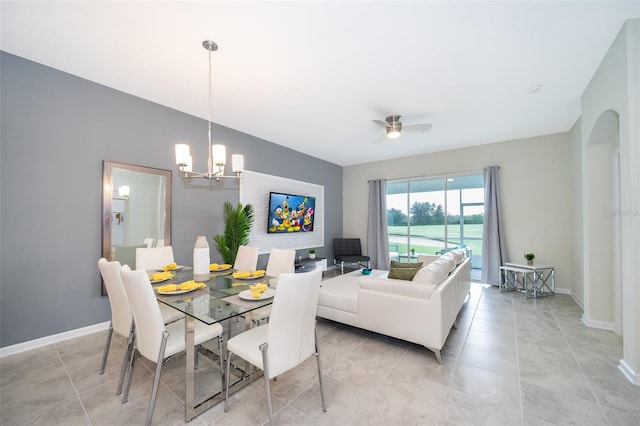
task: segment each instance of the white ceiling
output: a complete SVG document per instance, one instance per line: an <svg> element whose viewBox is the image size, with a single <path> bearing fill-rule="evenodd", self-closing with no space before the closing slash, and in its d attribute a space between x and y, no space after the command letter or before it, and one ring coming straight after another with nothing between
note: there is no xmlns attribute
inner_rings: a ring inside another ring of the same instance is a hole
<svg viewBox="0 0 640 426"><path fill-rule="evenodd" d="M1 2L1 46L2 50L202 118L207 119L207 52L200 43L209 38L221 47L214 55L214 122L343 166L569 130L580 115L580 97L625 20L640 16L640 1L631 1L469 2L447 1L400 2L396 1L357 2L327 1L269 2L143 2L139 1L73 2ZM372 143L385 130L371 121L392 114L402 114L404 124L432 122L433 131L423 134L403 134L396 142ZM537 94L528 94L526 89L536 83L545 86Z"/></svg>

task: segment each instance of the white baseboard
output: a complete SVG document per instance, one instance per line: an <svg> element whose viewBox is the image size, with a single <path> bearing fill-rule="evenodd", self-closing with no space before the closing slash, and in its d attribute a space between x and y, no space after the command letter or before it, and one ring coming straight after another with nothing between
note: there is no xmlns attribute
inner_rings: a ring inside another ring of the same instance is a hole
<svg viewBox="0 0 640 426"><path fill-rule="evenodd" d="M110 322L106 322L100 323L85 327L33 340L5 347L0 348L0 358L11 355L27 351L60 342L74 338L79 337L108 329Z"/></svg>
<svg viewBox="0 0 640 426"><path fill-rule="evenodd" d="M582 301L576 298L575 294L572 292L571 291L571 296L574 301L578 304L583 311L584 311L584 306Z"/></svg>
<svg viewBox="0 0 640 426"><path fill-rule="evenodd" d="M572 291L571 289L561 288L556 287L555 289L555 293L560 294L565 294L572 295Z"/></svg>
<svg viewBox="0 0 640 426"><path fill-rule="evenodd" d="M614 327L612 322L607 322L601 321L591 320L587 318L583 315L582 318L582 322L588 327L606 330L609 331L613 331Z"/></svg>
<svg viewBox="0 0 640 426"><path fill-rule="evenodd" d="M640 373L634 372L632 368L628 365L624 359L620 359L618 367L631 383L637 386L640 386Z"/></svg>

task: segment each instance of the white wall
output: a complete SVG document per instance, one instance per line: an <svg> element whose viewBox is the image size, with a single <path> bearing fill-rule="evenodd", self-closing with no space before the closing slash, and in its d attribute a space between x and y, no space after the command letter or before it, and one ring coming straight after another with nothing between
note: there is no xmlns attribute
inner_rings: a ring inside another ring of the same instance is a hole
<svg viewBox="0 0 640 426"><path fill-rule="evenodd" d="M537 263L554 265L556 269L556 286L573 291L575 286L573 244L573 199L575 190L572 170L574 166L570 133L562 133L473 147L346 167L343 174L344 206L343 232L345 237L361 237L365 249L368 211L368 180L379 178L391 179L439 175L482 170L486 166L501 165L501 178L508 256L515 261L523 261L524 252L535 252Z"/></svg>
<svg viewBox="0 0 640 426"><path fill-rule="evenodd" d="M573 163L572 172L572 177L573 195L571 212L574 212L572 221L573 241L572 260L574 267L573 271L575 284L572 288L574 299L584 308L583 263L583 241L582 234L583 226L582 205L583 201L582 192L582 161L581 154L582 150L581 145L581 120L577 120L570 132L571 142L571 155Z"/></svg>
<svg viewBox="0 0 640 426"><path fill-rule="evenodd" d="M626 22L584 92L581 100L582 116L581 128L583 171L583 206L588 207L590 197L598 196L591 189L590 184L598 175L598 170L587 170L587 160L593 155L592 136L603 114L618 113L619 121L620 173L620 190L621 204L618 212L621 226L623 313L623 358L620 363L621 370L635 383L640 385L640 289L640 267L638 263L640 254L640 19L634 19ZM598 283L589 275L591 268L590 249L598 240L598 232L591 229L589 215L585 213L583 234L585 251L584 264L585 294L585 322L600 321L599 315L607 310L609 301L600 299Z"/></svg>

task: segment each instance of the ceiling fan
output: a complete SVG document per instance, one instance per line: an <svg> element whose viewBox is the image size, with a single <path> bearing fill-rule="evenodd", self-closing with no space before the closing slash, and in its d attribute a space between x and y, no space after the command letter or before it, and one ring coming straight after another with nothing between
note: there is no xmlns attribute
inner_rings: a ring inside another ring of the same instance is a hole
<svg viewBox="0 0 640 426"><path fill-rule="evenodd" d="M376 123L381 125L386 128L386 133L377 138L374 142L379 143L386 139L396 139L400 137L402 131L409 132L413 132L424 133L431 130L432 124L428 123L404 125L400 120L402 116L398 115L393 115L386 117L384 121L380 120L372 120Z"/></svg>

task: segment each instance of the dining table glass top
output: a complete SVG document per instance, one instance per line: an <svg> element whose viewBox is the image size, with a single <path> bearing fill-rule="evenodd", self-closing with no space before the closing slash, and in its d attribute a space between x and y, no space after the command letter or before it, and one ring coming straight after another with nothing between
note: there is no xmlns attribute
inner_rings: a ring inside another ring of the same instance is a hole
<svg viewBox="0 0 640 426"><path fill-rule="evenodd" d="M179 284L193 279L193 271L190 267L174 272L175 276L169 280L157 283L152 283L157 300L194 318L208 325L226 320L264 306L269 305L273 302L273 297L254 299L241 298L240 293L249 289L251 285L259 283L267 284L271 290L275 287L277 279L267 276L251 279L238 279L233 277L233 270L222 272L212 272L210 280L202 282L206 287L179 294L162 294L157 291L160 286L168 284Z"/></svg>

